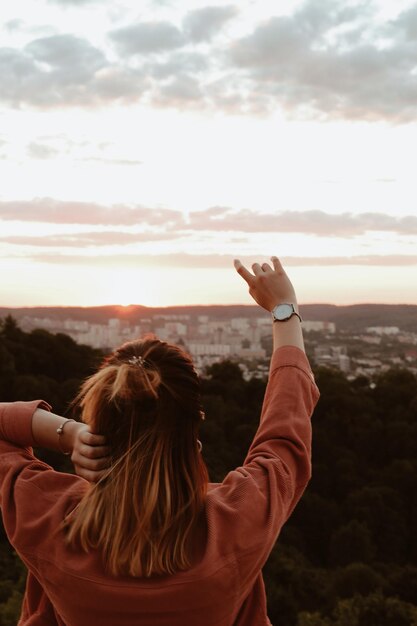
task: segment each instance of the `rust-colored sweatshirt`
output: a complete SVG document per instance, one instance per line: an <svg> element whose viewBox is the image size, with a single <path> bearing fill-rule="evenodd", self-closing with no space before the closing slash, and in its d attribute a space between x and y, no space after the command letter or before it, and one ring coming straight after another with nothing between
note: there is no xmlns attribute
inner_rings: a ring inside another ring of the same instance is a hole
<svg viewBox="0 0 417 626"><path fill-rule="evenodd" d="M310 418L319 395L306 355L298 348L286 345L274 352L259 427L243 465L228 473L222 484L210 483L205 508L207 539L202 558L190 570L170 576L149 578L113 577L105 573L98 552L82 553L66 546L60 525L65 516L73 510L88 487L88 482L74 475L57 472L34 456L31 447L34 443L31 427L32 415L37 407L50 408L43 401L0 403L0 494L4 525L11 543L29 570L20 626L270 626L267 615L265 590L261 571L277 539L278 535L304 490L311 473L311 437Z"/></svg>

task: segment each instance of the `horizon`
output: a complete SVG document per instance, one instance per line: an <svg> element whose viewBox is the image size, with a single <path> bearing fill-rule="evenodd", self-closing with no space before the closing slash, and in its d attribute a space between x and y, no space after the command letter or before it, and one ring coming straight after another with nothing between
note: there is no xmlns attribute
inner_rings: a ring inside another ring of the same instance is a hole
<svg viewBox="0 0 417 626"><path fill-rule="evenodd" d="M103 306L111 300L123 306L134 300L148 306L188 306L250 302L246 286L231 265L236 256L246 265L279 256L294 285L299 302L332 302L343 307L367 302L417 305L417 181L409 153L417 138L417 103L410 93L416 62L414 29L417 13L416 0L374 0L368 3L283 0L279 3L245 0L217 4L209 0L180 0L176 3L145 0L138 5L134 0L23 0L2 6L0 61L0 180L0 266L4 306Z"/></svg>
<svg viewBox="0 0 417 626"><path fill-rule="evenodd" d="M138 308L143 309L169 309L184 308L215 307L247 307L258 308L268 315L267 311L255 303L248 303L214 303L192 304L184 304L157 306L152 306L137 304L122 305L118 304L86 305L28 305L15 307L0 304L0 309L14 310L31 309L99 309L110 308L120 309L122 313L126 313L130 309ZM346 304L336 304L328 302L306 302L304 303L298 303L300 307L333 307L337 308L360 307L417 307L417 304L404 302L400 303L379 302L365 302Z"/></svg>

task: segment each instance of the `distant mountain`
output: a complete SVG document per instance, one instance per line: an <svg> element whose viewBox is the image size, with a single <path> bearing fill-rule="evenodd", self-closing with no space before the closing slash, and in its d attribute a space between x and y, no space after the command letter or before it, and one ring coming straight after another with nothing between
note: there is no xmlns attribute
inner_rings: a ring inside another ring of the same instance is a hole
<svg viewBox="0 0 417 626"><path fill-rule="evenodd" d="M14 308L0 307L0 319L10 314L18 320L26 316L42 318L84 320L93 323L105 323L112 318L119 318L127 321L132 324L139 323L142 319L158 315L188 315L192 317L199 315L207 315L212 318L227 319L234 317L256 317L263 314L261 309L254 305L210 305L163 307L149 307L138 305L131 305L127 307L116 305L95 307L32 307ZM417 332L417 305L360 304L356 305L342 306L327 304L307 304L300 306L301 315L306 320L315 320L335 322L338 329L349 330L361 329L370 326L397 326L404 330Z"/></svg>

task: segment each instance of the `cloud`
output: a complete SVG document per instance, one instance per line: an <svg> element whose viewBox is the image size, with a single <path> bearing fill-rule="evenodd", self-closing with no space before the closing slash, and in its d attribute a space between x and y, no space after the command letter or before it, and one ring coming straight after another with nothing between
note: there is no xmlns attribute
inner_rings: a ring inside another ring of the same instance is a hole
<svg viewBox="0 0 417 626"><path fill-rule="evenodd" d="M165 209L157 209L138 206L132 207L124 205L113 205L109 207L93 203L72 201L62 201L49 198L37 198L31 201L0 201L0 219L5 220L36 222L58 224L85 224L116 225L123 226L130 225L147 224L151 226L157 226L162 225L167 228L183 223L182 212Z"/></svg>
<svg viewBox="0 0 417 626"><path fill-rule="evenodd" d="M48 2L62 6L70 6L81 7L85 5L94 3L99 1L102 2L102 0L48 0Z"/></svg>
<svg viewBox="0 0 417 626"><path fill-rule="evenodd" d="M110 65L99 70L95 75L91 83L89 93L88 104L92 106L96 105L100 106L108 103L124 105L131 105L136 103L150 90L150 83L148 78L141 68L132 68L114 65Z"/></svg>
<svg viewBox="0 0 417 626"><path fill-rule="evenodd" d="M0 102L15 108L30 106L44 110L67 107L102 107L110 104L133 105L139 102L167 108L217 110L233 114L266 115L283 109L290 118L339 119L376 121L384 120L394 124L415 121L417 114L417 6L407 8L395 19L382 22L373 3L361 0L352 3L341 0L307 0L287 15L273 16L252 26L248 33L233 37L221 37L224 25L238 14L233 5L211 5L190 11L183 16L181 28L168 21L135 22L108 32L107 37L118 53L118 62L109 60L105 53L85 39L68 34L37 38L21 49L10 47L0 48ZM57 4L82 6L87 0L54 0ZM21 24L11 20L9 28L20 28ZM244 16L244 7L238 10Z"/></svg>
<svg viewBox="0 0 417 626"><path fill-rule="evenodd" d="M181 253L153 255L101 255L97 256L75 255L63 255L49 254L31 255L32 260L40 263L108 267L121 267L174 268L205 268L209 269L224 268L232 269L233 265L233 257L229 255L201 255ZM282 257L281 260L284 266L302 267L317 266L352 266L401 267L417 265L417 255L370 255L351 257L344 256L336 257ZM249 268L254 261L259 259L259 255L256 255L256 260L253 256L249 257L242 256L241 261Z"/></svg>
<svg viewBox="0 0 417 626"><path fill-rule="evenodd" d="M56 106L85 103L88 99L88 84L93 79L95 72L107 64L103 54L98 50L94 48L85 40L69 35L56 35L33 40L21 51L11 48L0 48L0 81L2 85L1 100L13 106L18 107L23 103L27 103L44 108L51 108Z"/></svg>
<svg viewBox="0 0 417 626"><path fill-rule="evenodd" d="M201 109L201 104L203 96L198 80L188 75L183 74L177 76L168 83L160 87L154 99L155 104L162 105L175 106L179 108L190 107Z"/></svg>
<svg viewBox="0 0 417 626"><path fill-rule="evenodd" d="M113 41L120 54L129 56L153 53L176 49L184 46L186 42L183 35L180 30L169 22L143 22L116 29L108 33L109 38Z"/></svg>
<svg viewBox="0 0 417 626"><path fill-rule="evenodd" d="M280 106L290 113L325 119L338 118L373 120L384 119L395 122L414 120L417 112L417 87L414 74L417 61L417 46L403 37L404 24L410 24L408 12L403 13L394 23L380 25L372 16L373 4L361 2L350 6L340 1L324 0L320 3L310 0L289 16L273 17L256 27L252 33L235 41L229 49L230 63L248 84L250 92L262 94L265 110Z"/></svg>
<svg viewBox="0 0 417 626"><path fill-rule="evenodd" d="M350 266L378 266L385 267L417 265L417 255L357 255L359 256L323 257L316 258L308 257L291 257L283 258L283 263L287 265L298 266L339 266L343 265Z"/></svg>
<svg viewBox="0 0 417 626"><path fill-rule="evenodd" d="M0 220L28 221L58 224L94 224L123 226L141 224L158 227L170 230L174 239L179 233L223 232L242 233L299 233L321 237L335 237L348 238L362 235L368 232L392 232L401 235L417 235L417 216L412 215L400 217L378 212L351 213L333 214L318 210L298 211L287 211L272 213L261 213L247 209L235 210L229 207L214 206L202 211L191 212L186 219L181 211L171 209L124 205L106 206L94 203L58 200L46 197L27 201L0 201Z"/></svg>
<svg viewBox="0 0 417 626"><path fill-rule="evenodd" d="M72 142L71 140L61 138L60 143L61 147L63 144L67 147L62 147L59 149L46 143L42 143L35 141L28 144L27 148L27 152L30 158L43 160L52 159L62 154L68 154L73 147L78 147L88 145L88 142ZM115 158L107 158L92 156L87 157L73 157L74 160L78 161L87 162L91 161L109 165L133 166L142 165L142 161L133 159ZM100 151L102 151L105 146L103 145L99 145ZM2 143L0 139L0 147Z"/></svg>
<svg viewBox="0 0 417 626"><path fill-rule="evenodd" d="M5 29L8 33L12 33L21 29L25 23L22 19L13 19L8 21L3 25Z"/></svg>
<svg viewBox="0 0 417 626"><path fill-rule="evenodd" d="M90 77L92 73L108 64L103 53L84 39L68 34L63 35L55 35L34 40L25 46L25 51L30 54L35 61L49 65L50 71L57 71L61 80L65 79L64 72L71 72L71 80L75 79L80 80Z"/></svg>
<svg viewBox="0 0 417 626"><path fill-rule="evenodd" d="M27 150L28 154L31 158L43 160L53 158L60 154L59 150L45 144L41 144L36 142L32 142L28 145Z"/></svg>
<svg viewBox="0 0 417 626"><path fill-rule="evenodd" d="M98 157L87 157L77 160L84 161L94 161L99 162L103 164L113 165L132 166L142 165L144 163L140 160L122 159L106 159Z"/></svg>
<svg viewBox="0 0 417 626"><path fill-rule="evenodd" d="M230 5L226 6L208 6L188 12L183 21L183 27L185 34L190 41L198 43L209 41L217 35L225 23L233 18L238 12L236 7Z"/></svg>
<svg viewBox="0 0 417 626"><path fill-rule="evenodd" d="M108 231L104 232L94 232L52 235L46 236L12 236L0 237L0 242L15 245L37 247L91 247L121 245L150 242L161 241L172 239L172 234L166 233L151 232L139 233L131 233L116 231Z"/></svg>
<svg viewBox="0 0 417 626"><path fill-rule="evenodd" d="M103 53L84 39L69 34L48 36L36 39L27 44L23 50L12 48L0 48L0 82L2 86L0 94L0 101L15 108L21 108L24 104L45 110L57 108L66 108L75 106L96 107L109 102L125 104L131 104L140 98L146 87L146 78L139 69L110 64Z"/></svg>
<svg viewBox="0 0 417 626"><path fill-rule="evenodd" d="M22 52L9 47L0 48L0 82L2 86L0 97L1 102L17 107L19 99L28 99L32 104L34 100L28 92L29 82L38 74L38 70L34 61L30 56Z"/></svg>
<svg viewBox="0 0 417 626"><path fill-rule="evenodd" d="M395 29L401 30L405 39L408 41L416 43L417 37L417 4L409 8L401 13L398 18L391 23L392 28Z"/></svg>
<svg viewBox="0 0 417 626"><path fill-rule="evenodd" d="M162 60L157 59L149 61L144 65L144 69L145 73L158 81L163 81L172 77L175 77L179 74L187 73L195 76L200 75L208 69L209 65L209 61L205 55L199 52L191 51L180 51L171 53L169 57Z"/></svg>
<svg viewBox="0 0 417 626"><path fill-rule="evenodd" d="M389 231L404 235L417 234L417 216L412 216L398 218L382 213L364 213L355 215L350 213L332 214L320 210L300 211L286 211L279 213L259 213L246 209L235 211L227 207L212 207L204 211L190 213L188 227L197 230L208 230L252 232L301 233L319 236L350 237L363 234L369 231Z"/></svg>

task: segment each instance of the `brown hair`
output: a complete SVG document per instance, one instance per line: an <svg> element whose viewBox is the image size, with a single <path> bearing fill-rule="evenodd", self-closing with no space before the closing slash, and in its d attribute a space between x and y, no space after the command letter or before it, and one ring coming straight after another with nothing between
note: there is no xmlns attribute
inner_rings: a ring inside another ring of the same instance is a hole
<svg viewBox="0 0 417 626"><path fill-rule="evenodd" d="M99 370L84 383L76 400L82 410L82 419L93 431L104 435L112 449L112 464L102 480L91 487L67 522L67 541L87 552L91 549L100 549L106 567L111 574L147 577L154 575L172 574L191 567L187 546L202 511L208 483L207 469L198 449L197 438L201 415L199 380L190 357L178 347L161 341L150 335L142 340L126 343L105 360Z"/></svg>

